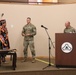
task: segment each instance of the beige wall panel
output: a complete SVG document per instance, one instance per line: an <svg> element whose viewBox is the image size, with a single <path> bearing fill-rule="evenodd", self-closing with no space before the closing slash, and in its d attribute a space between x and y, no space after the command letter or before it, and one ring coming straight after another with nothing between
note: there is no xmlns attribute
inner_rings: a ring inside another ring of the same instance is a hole
<svg viewBox="0 0 76 75"><path fill-rule="evenodd" d="M23 55L23 37L21 36L21 32L23 27L26 23L26 19L29 15L32 19L32 23L36 26L37 30L37 35L35 37L35 45L36 55L39 56L47 56L48 58L48 51L49 53L48 46L48 37L44 28L41 27L41 25L43 25L48 28L48 32L51 38L51 39L54 43L55 45L55 33L63 33L63 31L65 27L65 25L64 25L66 21L70 21L72 26L75 28L76 28L76 4L72 4L60 5L55 5L43 6L23 5L17 4L19 5L15 4L0 4L0 14L4 13L5 14L3 18L5 18L7 22L7 26L9 34L9 37L11 48L15 48L17 49L17 53L18 57L22 57ZM51 53L54 57L55 53L55 49L52 46L51 44ZM30 50L28 47L28 56L31 56Z"/></svg>

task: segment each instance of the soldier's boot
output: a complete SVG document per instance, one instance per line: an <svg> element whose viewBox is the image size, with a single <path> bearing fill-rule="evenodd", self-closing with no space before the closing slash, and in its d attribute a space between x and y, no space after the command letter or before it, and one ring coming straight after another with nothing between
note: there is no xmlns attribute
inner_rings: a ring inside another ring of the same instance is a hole
<svg viewBox="0 0 76 75"><path fill-rule="evenodd" d="M27 58L25 56L23 60L22 61L22 62L26 62L27 60Z"/></svg>
<svg viewBox="0 0 76 75"><path fill-rule="evenodd" d="M32 63L35 63L36 62L35 58L32 58Z"/></svg>

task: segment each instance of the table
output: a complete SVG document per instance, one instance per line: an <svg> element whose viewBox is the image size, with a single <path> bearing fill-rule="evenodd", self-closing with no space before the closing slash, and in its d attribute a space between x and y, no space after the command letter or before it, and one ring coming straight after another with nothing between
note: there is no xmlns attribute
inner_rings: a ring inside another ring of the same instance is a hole
<svg viewBox="0 0 76 75"><path fill-rule="evenodd" d="M14 71L16 67L17 56L16 51L16 49L12 49L8 50L9 49L3 50L0 49L0 55L4 54L5 55L11 55L12 57L12 67ZM0 59L0 67L1 65L1 57Z"/></svg>

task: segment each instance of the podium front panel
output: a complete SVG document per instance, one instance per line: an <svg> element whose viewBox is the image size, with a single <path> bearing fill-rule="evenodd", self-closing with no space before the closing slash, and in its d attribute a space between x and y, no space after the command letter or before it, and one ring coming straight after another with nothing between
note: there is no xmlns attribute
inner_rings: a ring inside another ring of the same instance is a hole
<svg viewBox="0 0 76 75"><path fill-rule="evenodd" d="M61 67L76 67L76 34L74 33L56 33L55 36L55 51L56 49L55 56L55 63L58 68L58 66Z"/></svg>

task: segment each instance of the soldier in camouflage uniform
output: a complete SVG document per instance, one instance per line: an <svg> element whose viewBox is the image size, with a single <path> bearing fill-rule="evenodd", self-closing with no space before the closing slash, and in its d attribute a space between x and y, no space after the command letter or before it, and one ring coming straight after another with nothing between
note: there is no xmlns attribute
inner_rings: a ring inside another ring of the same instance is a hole
<svg viewBox="0 0 76 75"><path fill-rule="evenodd" d="M32 57L33 58L32 63L36 62L35 61L35 56L34 43L34 37L36 34L36 28L31 22L31 18L29 16L27 19L27 23L23 28L22 32L22 36L24 36L24 45L23 43L24 47L24 58L23 62L25 62L27 58L27 50L29 44L29 46L31 51Z"/></svg>
<svg viewBox="0 0 76 75"><path fill-rule="evenodd" d="M65 27L67 28L64 29L64 33L76 33L76 30L72 27L71 26L69 21L65 23Z"/></svg>

